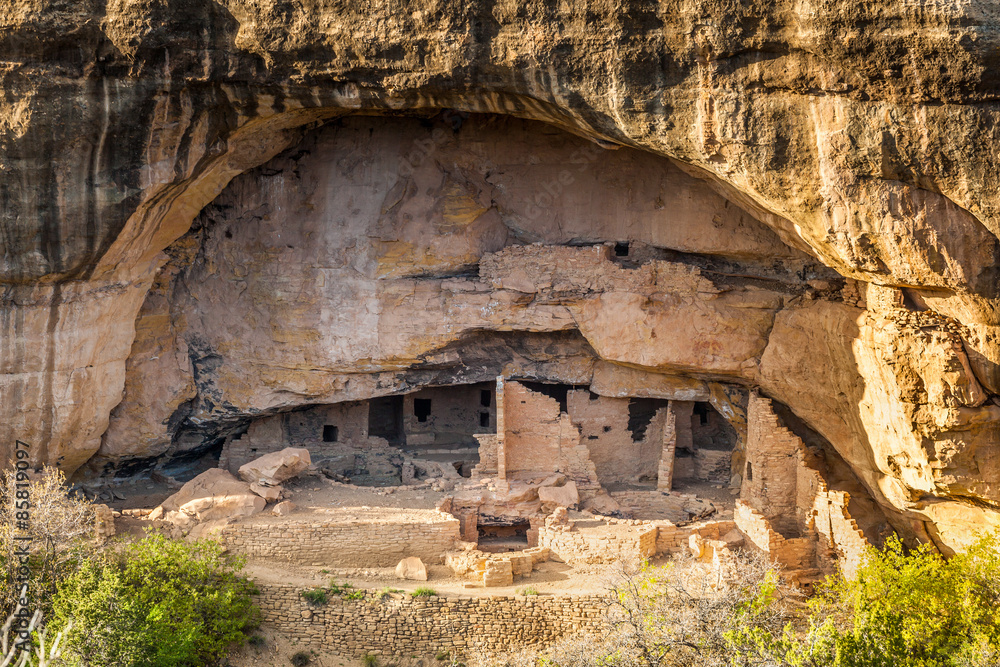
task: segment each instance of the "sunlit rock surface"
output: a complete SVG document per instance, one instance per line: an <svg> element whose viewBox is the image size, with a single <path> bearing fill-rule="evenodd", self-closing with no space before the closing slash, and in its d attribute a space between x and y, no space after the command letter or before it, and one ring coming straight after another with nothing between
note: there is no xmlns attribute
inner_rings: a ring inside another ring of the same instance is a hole
<svg viewBox="0 0 1000 667"><path fill-rule="evenodd" d="M783 404L835 447L903 531L954 549L998 518L1000 353L996 270L1000 227L1000 171L997 167L998 13L993 4L821 3L419 3L403 6L272 1L245 3L54 2L27 0L0 18L0 282L0 416L8 455L15 437L30 443L36 461L88 474L125 461L196 450L254 414L312 403L362 398L427 384L475 381L504 370L586 385L611 364L663 374L662 384L718 394L726 386L754 387ZM418 114L420 119L344 118L352 114ZM624 260L612 244L631 242Z"/></svg>

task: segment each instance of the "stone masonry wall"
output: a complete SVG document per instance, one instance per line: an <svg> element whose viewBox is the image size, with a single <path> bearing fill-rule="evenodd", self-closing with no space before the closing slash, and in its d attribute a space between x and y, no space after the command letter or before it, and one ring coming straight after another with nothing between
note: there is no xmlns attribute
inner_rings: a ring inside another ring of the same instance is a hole
<svg viewBox="0 0 1000 667"><path fill-rule="evenodd" d="M622 560L637 560L651 557L656 554L657 540L657 526L646 524L631 526L626 524L616 525L614 520L608 518L606 522L612 525L612 530L570 530L565 527L553 527L544 526L539 529L538 546L549 548L552 555L569 564L613 563Z"/></svg>
<svg viewBox="0 0 1000 667"><path fill-rule="evenodd" d="M289 447L307 447L314 458L322 457L327 450L333 455L351 448L362 448L370 445L368 434L368 402L345 402L275 415L254 421L244 435L225 444L220 459L219 467L236 474L240 466L264 455ZM335 426L337 430L337 441L328 443L323 441L323 432L326 425Z"/></svg>
<svg viewBox="0 0 1000 667"><path fill-rule="evenodd" d="M744 477L743 490L734 515L740 529L756 547L767 552L790 568L815 567L828 574L838 568L848 577L853 576L869 543L848 512L849 493L830 489L819 470L820 466L797 436L781 424L768 399L751 394L748 415L747 459L750 472Z"/></svg>
<svg viewBox="0 0 1000 667"><path fill-rule="evenodd" d="M361 518L312 522L287 521L262 523L253 521L226 526L220 534L231 551L254 558L263 558L311 566L358 567L362 566L393 567L404 557L416 556L428 563L444 563L444 553L451 550L460 538L460 521L451 516L428 510L424 519L406 518L379 520Z"/></svg>
<svg viewBox="0 0 1000 667"><path fill-rule="evenodd" d="M515 381L505 381L502 392L498 390L498 401L502 396L503 406L497 417L498 428L502 428L498 446L498 469L509 480L558 472L573 480L581 492L594 491L600 488L596 471L587 446L581 442L580 430L565 413L561 413L559 403L550 397L534 391Z"/></svg>
<svg viewBox="0 0 1000 667"><path fill-rule="evenodd" d="M799 451L802 446L801 440L782 424L771 408L768 400L756 395L751 395L748 413L748 443L742 488L740 497L770 521L775 530L793 535L799 532L797 521L797 475L799 464Z"/></svg>
<svg viewBox="0 0 1000 667"><path fill-rule="evenodd" d="M663 409L657 412L648 425L642 438L637 442L629 428L629 399L603 397L586 390L572 390L567 393L568 413L573 423L579 427L583 444L587 447L601 484L607 486L618 483L630 483L656 479L663 448L663 429L667 411Z"/></svg>
<svg viewBox="0 0 1000 667"><path fill-rule="evenodd" d="M711 521L680 527L669 522L661 521L655 522L658 529L656 547L656 554L673 554L681 552L687 548L690 535L697 534L707 540L719 540L736 528L736 522L728 520L720 520L718 521Z"/></svg>
<svg viewBox="0 0 1000 667"><path fill-rule="evenodd" d="M549 596L431 597L413 598L405 594L392 594L381 598L370 591L363 600L349 601L333 596L328 605L309 605L301 596L302 588L288 585L259 584L260 595L255 599L263 613L263 621L293 640L354 656L369 654L396 655L433 655L443 650L461 654L472 649L503 650L522 646L545 647L563 637L577 633L607 631L603 619L606 602L601 596Z"/></svg>
<svg viewBox="0 0 1000 667"><path fill-rule="evenodd" d="M555 472L558 467L560 444L560 409L557 401L545 395L532 391L515 381L507 381L504 388L503 425L505 431L503 435L506 477L510 480L519 474Z"/></svg>

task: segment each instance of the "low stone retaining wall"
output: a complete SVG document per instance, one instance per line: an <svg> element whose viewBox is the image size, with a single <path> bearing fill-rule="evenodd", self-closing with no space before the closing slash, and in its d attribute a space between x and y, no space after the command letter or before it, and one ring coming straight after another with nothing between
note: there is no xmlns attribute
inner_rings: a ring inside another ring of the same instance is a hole
<svg viewBox="0 0 1000 667"><path fill-rule="evenodd" d="M651 557L656 554L657 528L648 524L609 519L601 521L576 521L574 527L564 526L545 526L539 529L538 546L550 548L552 555L569 564L613 563L621 560L637 560ZM584 527L595 523L597 527Z"/></svg>
<svg viewBox="0 0 1000 667"><path fill-rule="evenodd" d="M453 549L460 536L460 522L451 516L432 510L423 511L421 516L414 518L412 509L407 516L395 519L382 513L378 516L361 513L341 517L333 516L328 520L297 521L292 518L277 522L259 522L249 521L225 527L221 532L221 537L232 552L257 559L277 560L309 566L360 567L393 567L404 557L417 556L427 563L443 563L445 553Z"/></svg>
<svg viewBox="0 0 1000 667"><path fill-rule="evenodd" d="M366 591L365 600L345 600L333 595L326 605L310 605L301 596L302 587L269 584L260 586L256 601L262 610L264 621L292 639L349 655L360 656L367 653L389 655L433 655L440 651L450 651L457 654L473 649L495 651L512 649L521 646L546 647L562 637L582 632L598 633L606 630L603 617L607 602L600 596L568 596L412 597L407 594L391 594L380 599L375 591Z"/></svg>

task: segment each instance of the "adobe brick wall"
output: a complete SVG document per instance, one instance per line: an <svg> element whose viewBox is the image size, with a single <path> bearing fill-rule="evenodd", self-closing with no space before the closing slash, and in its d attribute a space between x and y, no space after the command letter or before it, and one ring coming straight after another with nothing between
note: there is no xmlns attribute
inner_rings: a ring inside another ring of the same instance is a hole
<svg viewBox="0 0 1000 667"><path fill-rule="evenodd" d="M869 543L848 511L849 495L845 491L830 490L802 441L781 423L768 399L751 393L748 412L747 472L744 476L743 488L734 516L740 529L754 546L766 552L790 569L817 568L827 573L840 569L847 577L853 576Z"/></svg>
<svg viewBox="0 0 1000 667"><path fill-rule="evenodd" d="M650 421L642 438L637 442L628 427L630 399L599 396L586 390L572 390L567 393L568 413L572 422L579 427L582 440L596 469L598 480L605 486L617 483L656 479L663 449L663 433L667 409L662 407Z"/></svg>
<svg viewBox="0 0 1000 667"><path fill-rule="evenodd" d="M653 524L605 519L608 529L582 529L572 530L567 527L554 527L544 526L539 529L538 546L550 549L551 555L568 564L592 564L644 559L655 555L657 548L657 527Z"/></svg>
<svg viewBox="0 0 1000 667"><path fill-rule="evenodd" d="M314 647L332 650L346 655L359 656L367 653L389 655L436 655L440 650L459 654L471 650L504 650L521 646L545 647L565 636L581 632L606 632L603 616L607 605L605 598L595 595L567 596L511 596L465 597L438 596L413 598L405 594L393 594L379 600L373 591L367 591L364 600L349 601L333 596L327 605L310 605L301 596L302 588L290 585L259 584L260 595L254 597L263 614L263 621L289 638Z"/></svg>
<svg viewBox="0 0 1000 667"><path fill-rule="evenodd" d="M222 529L221 537L232 552L254 558L282 561L301 565L351 567L394 567L403 557L416 556L428 563L444 563L444 553L451 550L460 539L460 521L451 516L434 511L407 510L409 517L361 518L321 521L298 521L290 519L279 522L247 522L230 525ZM416 511L425 514L422 520L412 516Z"/></svg>

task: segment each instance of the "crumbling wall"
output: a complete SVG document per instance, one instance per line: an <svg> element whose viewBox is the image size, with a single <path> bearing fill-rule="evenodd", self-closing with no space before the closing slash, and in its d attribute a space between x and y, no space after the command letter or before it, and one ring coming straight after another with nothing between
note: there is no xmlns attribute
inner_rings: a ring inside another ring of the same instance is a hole
<svg viewBox="0 0 1000 667"><path fill-rule="evenodd" d="M560 411L558 402L550 397L531 391L516 381L507 381L503 392L504 408L503 424L504 428L503 440L505 468L508 479L526 475L556 472L559 468L561 431L560 426Z"/></svg>
<svg viewBox="0 0 1000 667"><path fill-rule="evenodd" d="M370 445L368 434L368 402L360 401L326 405L264 417L253 421L245 434L224 444L219 466L235 474L240 466L266 454L279 451L287 447L306 447L315 459L325 455L334 456L343 454L347 449L364 447ZM324 441L324 435L335 438L329 442ZM327 427L333 427L336 431L332 432Z"/></svg>
<svg viewBox="0 0 1000 667"><path fill-rule="evenodd" d="M599 633L607 630L603 620L608 601L597 595L566 596L503 596L475 597L437 596L413 598L404 593L378 597L371 591L364 600L344 600L335 596L324 606L309 605L301 596L302 588L289 585L259 584L255 601L262 611L263 621L290 639L311 646L353 656L368 654L404 655L434 655L443 651L459 654L471 650L499 651L521 646L543 648L564 637L577 633Z"/></svg>
<svg viewBox="0 0 1000 667"><path fill-rule="evenodd" d="M479 445L478 451L479 455L479 463L472 469L472 477L475 479L485 476L496 476L498 473L498 436L495 434L476 434L475 437Z"/></svg>
<svg viewBox="0 0 1000 667"><path fill-rule="evenodd" d="M737 527L735 521L729 520L715 520L680 527L668 521L656 521L657 531L656 554L678 554L688 548L689 538L692 534L697 534L707 540L720 540Z"/></svg>
<svg viewBox="0 0 1000 667"><path fill-rule="evenodd" d="M360 567L364 566L393 567L404 557L416 556L429 563L443 563L445 553L453 548L460 539L460 521L450 515L431 510L407 510L395 517L390 510L383 509L369 514L356 510L351 514L322 521L300 521L289 519L274 523L268 520L243 522L224 527L220 534L227 547L234 553L258 559L273 560L308 566Z"/></svg>
<svg viewBox="0 0 1000 667"><path fill-rule="evenodd" d="M768 399L751 393L748 412L747 466L741 496L734 513L738 526L752 544L792 569L814 567L829 573L838 567L848 576L853 576L869 543L848 511L850 495L843 491L831 491L819 470L820 464L807 449L801 439L783 425Z"/></svg>
<svg viewBox="0 0 1000 667"><path fill-rule="evenodd" d="M472 434L495 432L495 404L493 386L488 384L469 385L429 388L403 396L403 425L406 446L439 446L443 447L464 446L474 447L476 442ZM414 401L430 401L430 413L423 422L417 417ZM483 406L481 398L484 391L489 395L489 406ZM486 415L486 425L481 424L481 415Z"/></svg>
<svg viewBox="0 0 1000 667"><path fill-rule="evenodd" d="M569 564L615 563L619 561L638 560L649 558L655 555L657 546L657 527L650 523L625 521L608 518L597 520L572 522L567 525L544 525L539 528L538 546L550 549L552 555Z"/></svg>
<svg viewBox="0 0 1000 667"><path fill-rule="evenodd" d="M666 410L658 411L646 426L642 437L637 441L629 428L629 399L603 397L586 390L571 390L567 395L568 413L571 420L579 429L582 441L589 453L589 458L593 461L599 482L604 486L656 480L663 447L663 435Z"/></svg>
<svg viewBox="0 0 1000 667"><path fill-rule="evenodd" d="M561 412L558 401L541 393L532 391L517 381L506 381L498 395L503 401L502 415L498 414L498 428L503 428L498 450L498 468L504 479L509 480L543 475L558 472L573 480L580 491L593 491L600 488L595 468L586 445L582 443L579 429L566 413Z"/></svg>

